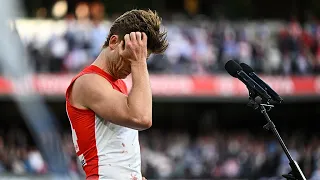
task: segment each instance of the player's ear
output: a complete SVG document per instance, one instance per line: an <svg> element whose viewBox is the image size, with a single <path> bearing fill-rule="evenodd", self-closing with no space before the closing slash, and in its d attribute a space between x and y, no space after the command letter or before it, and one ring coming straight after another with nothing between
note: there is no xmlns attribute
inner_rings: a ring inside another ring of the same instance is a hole
<svg viewBox="0 0 320 180"><path fill-rule="evenodd" d="M117 35L112 35L110 38L109 42L109 46L111 50L114 50L120 42L119 36Z"/></svg>

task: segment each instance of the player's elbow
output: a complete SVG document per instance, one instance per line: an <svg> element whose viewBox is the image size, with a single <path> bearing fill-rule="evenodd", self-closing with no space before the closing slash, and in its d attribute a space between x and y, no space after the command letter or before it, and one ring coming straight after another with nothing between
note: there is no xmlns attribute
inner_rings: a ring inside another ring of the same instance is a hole
<svg viewBox="0 0 320 180"><path fill-rule="evenodd" d="M150 117L151 118L147 117L149 118L144 118L142 119L143 123L143 127L144 129L148 129L151 128L152 124L152 118Z"/></svg>
<svg viewBox="0 0 320 180"><path fill-rule="evenodd" d="M136 123L137 123L139 131L140 130L144 130L149 129L152 125L152 118L150 117L141 117L139 118L135 118Z"/></svg>

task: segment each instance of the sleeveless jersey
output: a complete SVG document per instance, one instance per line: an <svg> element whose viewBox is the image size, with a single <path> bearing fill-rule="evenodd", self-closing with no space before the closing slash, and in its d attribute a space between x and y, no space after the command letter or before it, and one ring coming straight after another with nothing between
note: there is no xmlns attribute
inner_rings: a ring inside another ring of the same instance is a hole
<svg viewBox="0 0 320 180"><path fill-rule="evenodd" d="M96 114L91 110L80 109L75 107L70 103L69 98L72 85L76 79L85 74L93 73L101 76L112 85L113 89L127 95L127 88L123 80L116 80L110 75L98 67L93 65L90 65L73 78L66 92L66 110L72 130L72 137L76 152L79 159L86 174L86 180L122 179L125 180L142 180L141 171L141 166L140 147L138 137L138 131L136 130L114 124L103 119Z"/></svg>

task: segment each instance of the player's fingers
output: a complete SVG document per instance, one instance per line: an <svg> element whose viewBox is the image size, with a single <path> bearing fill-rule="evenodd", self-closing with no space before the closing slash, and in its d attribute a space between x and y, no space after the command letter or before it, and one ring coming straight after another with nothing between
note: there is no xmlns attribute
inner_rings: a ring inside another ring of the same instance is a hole
<svg viewBox="0 0 320 180"><path fill-rule="evenodd" d="M148 180L144 177L142 179L144 180Z"/></svg>
<svg viewBox="0 0 320 180"><path fill-rule="evenodd" d="M126 34L124 37L125 48L126 47L131 45L130 37L129 34Z"/></svg>
<svg viewBox="0 0 320 180"><path fill-rule="evenodd" d="M147 44L147 40L148 38L146 34L147 33L142 32L142 40L145 44L146 45Z"/></svg>
<svg viewBox="0 0 320 180"><path fill-rule="evenodd" d="M130 39L132 43L135 43L137 41L136 34L135 32L131 32L130 35Z"/></svg>
<svg viewBox="0 0 320 180"><path fill-rule="evenodd" d="M141 32L135 32L136 36L136 38L139 44L143 43L142 42L142 38L141 40L142 36Z"/></svg>

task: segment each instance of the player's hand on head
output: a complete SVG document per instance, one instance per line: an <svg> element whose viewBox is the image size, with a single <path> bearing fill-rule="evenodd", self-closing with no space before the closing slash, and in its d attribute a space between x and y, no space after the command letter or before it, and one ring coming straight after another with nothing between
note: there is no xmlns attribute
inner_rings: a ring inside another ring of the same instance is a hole
<svg viewBox="0 0 320 180"><path fill-rule="evenodd" d="M143 32L131 32L130 34L126 34L123 41L122 42L121 40L119 53L121 57L128 60L132 62L145 62L147 58L147 35Z"/></svg>

